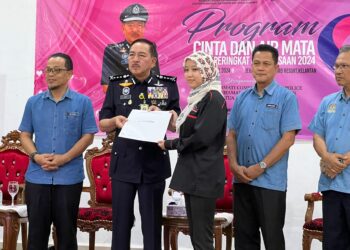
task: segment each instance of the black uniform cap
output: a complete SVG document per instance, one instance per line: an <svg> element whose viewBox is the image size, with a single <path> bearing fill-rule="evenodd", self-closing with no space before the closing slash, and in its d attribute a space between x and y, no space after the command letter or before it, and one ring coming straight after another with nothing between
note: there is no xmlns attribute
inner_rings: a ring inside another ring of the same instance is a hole
<svg viewBox="0 0 350 250"><path fill-rule="evenodd" d="M122 22L137 21L141 21L146 22L148 19L148 13L144 6L143 6L140 4L136 3L136 4L129 5L121 14L120 17L120 21Z"/></svg>

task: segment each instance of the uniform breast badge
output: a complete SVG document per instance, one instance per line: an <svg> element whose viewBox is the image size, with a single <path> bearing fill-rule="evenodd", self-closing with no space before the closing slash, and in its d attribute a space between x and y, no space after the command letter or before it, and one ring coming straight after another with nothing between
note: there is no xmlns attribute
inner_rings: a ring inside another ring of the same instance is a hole
<svg viewBox="0 0 350 250"><path fill-rule="evenodd" d="M149 107L149 105L144 103L139 105L140 106L140 110L147 111Z"/></svg>
<svg viewBox="0 0 350 250"><path fill-rule="evenodd" d="M168 99L168 92L167 87L148 87L147 90L148 94L148 98L151 99Z"/></svg>
<svg viewBox="0 0 350 250"><path fill-rule="evenodd" d="M328 106L327 113L335 113L336 111L336 104L331 104Z"/></svg>
<svg viewBox="0 0 350 250"><path fill-rule="evenodd" d="M149 107L149 106L146 102L145 98L144 93L140 93L139 95L139 99L144 101L143 102L143 103L140 104L139 107L140 105L140 110L142 110L147 111Z"/></svg>
<svg viewBox="0 0 350 250"><path fill-rule="evenodd" d="M120 86L126 88L124 87L129 87L134 84L132 82L128 82L126 79L125 82L121 83L119 83Z"/></svg>

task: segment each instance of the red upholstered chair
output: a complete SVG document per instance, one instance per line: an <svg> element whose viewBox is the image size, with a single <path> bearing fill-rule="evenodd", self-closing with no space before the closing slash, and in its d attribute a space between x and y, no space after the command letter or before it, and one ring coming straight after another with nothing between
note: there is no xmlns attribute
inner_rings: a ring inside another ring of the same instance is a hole
<svg viewBox="0 0 350 250"><path fill-rule="evenodd" d="M178 249L177 239L178 237L178 233L181 232L186 235L190 234L189 233L189 227L187 217L175 217L163 216L164 236L164 249L167 250L171 249L176 250ZM216 208L217 212L221 212L232 213L232 204L233 200L232 185L233 175L230 170L229 163L227 157L227 152L225 147L224 154L224 161L226 177L225 181L224 192L224 196L220 198L216 202ZM222 250L222 234L226 235L226 250L231 250L232 246L232 237L234 236L233 229L233 224L232 222L228 224L224 218L215 218L214 223L214 233L213 237L215 238L215 250Z"/></svg>
<svg viewBox="0 0 350 250"><path fill-rule="evenodd" d="M102 149L94 148L87 150L85 156L87 173L90 183L90 187L84 187L82 192L88 192L90 195L90 199L88 203L91 207L80 208L77 223L78 228L82 231L89 233L89 250L94 250L95 246L95 232L102 228L111 231L112 229L112 193L111 180L109 176L110 160L111 151L115 133L112 133L102 140Z"/></svg>
<svg viewBox="0 0 350 250"><path fill-rule="evenodd" d="M233 178L233 174L230 169L229 162L228 160L226 146L224 152L224 153L225 177L224 196L216 200L216 210L219 212L225 212L232 213L233 199L233 184L232 186Z"/></svg>
<svg viewBox="0 0 350 250"><path fill-rule="evenodd" d="M308 202L307 209L305 215L305 222L303 226L303 250L310 250L311 246L312 239L316 239L322 242L323 236L323 219L321 218L317 218L313 219L314 205L316 201L322 201L322 194L320 193L312 193L310 194L305 194L304 199Z"/></svg>
<svg viewBox="0 0 350 250"><path fill-rule="evenodd" d="M23 200L24 176L29 163L29 158L22 146L20 140L20 131L12 131L2 138L2 145L0 145L0 183L2 184L3 204L9 205L11 202L11 197L7 190L9 181L17 181L20 185L19 193L16 197L16 204L21 204L25 201ZM22 243L23 249L27 249L27 217L20 217L16 211L0 210L0 225L3 226L3 250L15 250L19 231L20 226L22 230Z"/></svg>
<svg viewBox="0 0 350 250"><path fill-rule="evenodd" d="M227 155L227 149L225 146L224 153L224 157L225 175L224 196L216 200L216 208L217 212L220 212L233 213L233 177L234 177L232 172L231 171L228 158ZM226 244L230 244L231 246L232 242L231 239L227 239L227 240ZM232 237L234 237L234 233L233 222L232 223ZM223 231L224 235L226 235L226 231Z"/></svg>

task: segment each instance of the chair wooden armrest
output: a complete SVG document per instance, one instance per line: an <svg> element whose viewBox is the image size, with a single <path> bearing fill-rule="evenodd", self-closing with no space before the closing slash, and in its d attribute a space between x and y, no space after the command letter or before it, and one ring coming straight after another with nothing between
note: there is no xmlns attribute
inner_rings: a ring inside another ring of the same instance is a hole
<svg viewBox="0 0 350 250"><path fill-rule="evenodd" d="M83 187L82 192L85 192L90 193L92 191L91 187Z"/></svg>
<svg viewBox="0 0 350 250"><path fill-rule="evenodd" d="M308 202L307 207L307 209L305 215L305 222L309 222L312 221L314 209L314 202L318 201L322 201L322 194L318 192L314 193L310 193L306 194L305 193L304 200Z"/></svg>
<svg viewBox="0 0 350 250"><path fill-rule="evenodd" d="M313 219L313 214L314 210L315 202L320 201L322 201L322 194L318 192L314 193L309 193L304 195L304 200L307 201L307 207L305 215L305 222L303 226L303 234L302 249L305 250L310 250L311 248L311 243L313 239L316 239L322 242L323 238L323 219L321 218L317 218Z"/></svg>
<svg viewBox="0 0 350 250"><path fill-rule="evenodd" d="M23 183L24 184L19 184L19 189L16 200L17 202L17 204L25 204L25 197L24 193L25 189L25 184Z"/></svg>

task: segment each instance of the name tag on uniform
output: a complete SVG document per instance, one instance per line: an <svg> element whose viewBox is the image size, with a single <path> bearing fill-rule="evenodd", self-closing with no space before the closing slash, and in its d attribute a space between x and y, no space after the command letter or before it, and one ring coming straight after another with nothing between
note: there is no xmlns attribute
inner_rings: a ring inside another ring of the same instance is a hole
<svg viewBox="0 0 350 250"><path fill-rule="evenodd" d="M131 95L120 95L120 99L122 100L126 100L131 99Z"/></svg>
<svg viewBox="0 0 350 250"><path fill-rule="evenodd" d="M278 105L274 104L266 104L266 108L273 109L277 109L278 107Z"/></svg>
<svg viewBox="0 0 350 250"><path fill-rule="evenodd" d="M67 112L65 113L66 117L76 117L80 115L80 113L78 112Z"/></svg>

